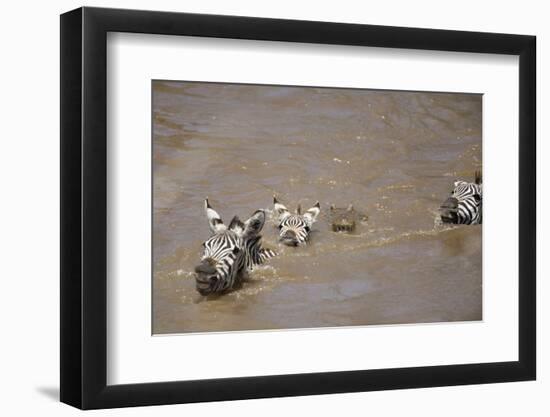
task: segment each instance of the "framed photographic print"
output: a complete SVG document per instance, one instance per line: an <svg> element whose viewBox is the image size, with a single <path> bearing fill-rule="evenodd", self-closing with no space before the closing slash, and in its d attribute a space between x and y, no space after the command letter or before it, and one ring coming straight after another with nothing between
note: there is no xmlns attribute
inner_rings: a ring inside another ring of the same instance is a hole
<svg viewBox="0 0 550 417"><path fill-rule="evenodd" d="M82 8L61 15L61 401L85 409L531 380L536 376L535 37L529 36L145 11Z"/></svg>

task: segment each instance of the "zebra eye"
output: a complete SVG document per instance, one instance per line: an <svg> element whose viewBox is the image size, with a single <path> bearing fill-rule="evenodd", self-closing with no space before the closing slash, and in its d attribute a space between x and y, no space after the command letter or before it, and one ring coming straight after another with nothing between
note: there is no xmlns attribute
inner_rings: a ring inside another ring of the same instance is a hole
<svg viewBox="0 0 550 417"><path fill-rule="evenodd" d="M204 241L202 244L203 247L206 247L206 245Z"/></svg>
<svg viewBox="0 0 550 417"><path fill-rule="evenodd" d="M240 249L237 247L235 247L232 252L233 252L234 255L237 255L239 253Z"/></svg>
<svg viewBox="0 0 550 417"><path fill-rule="evenodd" d="M281 225L283 224L279 224L278 227L279 230L281 230L283 226Z"/></svg>
<svg viewBox="0 0 550 417"><path fill-rule="evenodd" d="M305 226L306 233L307 231L309 234L310 230L310 227L309 226Z"/></svg>

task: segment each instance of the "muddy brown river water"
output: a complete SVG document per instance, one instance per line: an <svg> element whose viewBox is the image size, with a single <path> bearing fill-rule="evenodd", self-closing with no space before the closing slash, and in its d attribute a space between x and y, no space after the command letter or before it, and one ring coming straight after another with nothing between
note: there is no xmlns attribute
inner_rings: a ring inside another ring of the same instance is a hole
<svg viewBox="0 0 550 417"><path fill-rule="evenodd" d="M482 259L481 226L443 226L438 221L438 207L450 192L455 179L473 180L474 170L481 169L482 95L242 85L153 81L153 332L157 334L216 331L323 327L482 320ZM206 196L227 223L236 214L245 219L257 209L270 209L274 193L292 210L299 202L305 209L320 200L322 210L308 246L296 248L280 246L274 225L267 222L262 234L264 245L277 250L280 255L254 271L241 289L218 297L201 297L195 289L193 273L209 231L203 211L203 200ZM327 217L330 203L344 207L350 203L369 216L352 234L331 232Z"/></svg>

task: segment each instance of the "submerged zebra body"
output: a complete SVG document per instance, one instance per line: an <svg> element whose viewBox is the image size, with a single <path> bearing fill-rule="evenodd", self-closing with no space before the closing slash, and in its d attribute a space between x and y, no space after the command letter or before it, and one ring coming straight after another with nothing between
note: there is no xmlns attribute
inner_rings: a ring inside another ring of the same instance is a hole
<svg viewBox="0 0 550 417"><path fill-rule="evenodd" d="M470 224L468 225L482 224L482 195L481 172L476 172L475 177L475 181L471 183L464 181L456 181L451 196L440 206L441 219L443 223L460 224Z"/></svg>
<svg viewBox="0 0 550 417"><path fill-rule="evenodd" d="M207 198L204 203L207 217L212 236L203 243L204 249L200 264L195 267L196 290L202 295L225 292L232 289L241 282L247 272L257 265L260 265L277 254L273 250L261 247L261 237L260 233L265 223L265 212L259 209L247 220L243 222L236 216L231 220L229 227L225 225L220 216L210 205Z"/></svg>
<svg viewBox="0 0 550 417"><path fill-rule="evenodd" d="M299 205L295 214L292 213L274 197L274 208L273 212L275 221L279 230L279 240L284 244L290 246L296 246L305 244L309 239L311 228L320 212L320 206L319 201L302 215Z"/></svg>

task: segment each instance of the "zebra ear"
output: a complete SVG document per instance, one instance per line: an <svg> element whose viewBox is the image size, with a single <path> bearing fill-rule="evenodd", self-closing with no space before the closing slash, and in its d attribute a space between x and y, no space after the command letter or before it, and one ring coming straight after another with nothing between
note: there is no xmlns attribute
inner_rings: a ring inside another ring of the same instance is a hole
<svg viewBox="0 0 550 417"><path fill-rule="evenodd" d="M475 184L476 184L480 185L482 182L482 172L480 170L476 170L474 176L475 177L474 180Z"/></svg>
<svg viewBox="0 0 550 417"><path fill-rule="evenodd" d="M290 214L287 208L282 204L278 201L276 197L274 197L274 216L277 221L281 221L282 219L286 217Z"/></svg>
<svg viewBox="0 0 550 417"><path fill-rule="evenodd" d="M308 220L310 226L315 222L320 212L320 205L318 201L314 206L307 210L303 217L307 220Z"/></svg>
<svg viewBox="0 0 550 417"><path fill-rule="evenodd" d="M262 210L257 210L244 224L244 231L243 235L248 238L258 235L262 229L265 223L265 212Z"/></svg>
<svg viewBox="0 0 550 417"><path fill-rule="evenodd" d="M204 205L205 211L208 221L209 226L212 233L218 233L222 231L226 230L226 226L224 225L220 215L211 207L209 203L208 198L205 198Z"/></svg>
<svg viewBox="0 0 550 417"><path fill-rule="evenodd" d="M234 216L230 223L228 227L228 229L233 231L237 233L237 234L241 234L243 233L245 228L245 224L237 217L239 216Z"/></svg>

